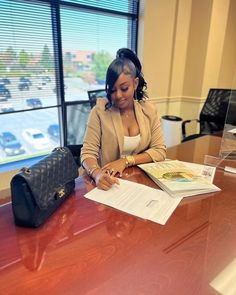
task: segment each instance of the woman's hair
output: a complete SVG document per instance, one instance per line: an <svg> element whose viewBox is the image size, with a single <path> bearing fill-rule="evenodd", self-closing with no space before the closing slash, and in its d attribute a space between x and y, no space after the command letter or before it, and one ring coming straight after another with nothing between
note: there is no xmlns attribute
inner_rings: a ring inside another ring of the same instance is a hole
<svg viewBox="0 0 236 295"><path fill-rule="evenodd" d="M112 106L111 93L115 83L122 72L123 73L128 74L135 78L138 78L139 80L134 99L139 101L144 100L148 97L146 92L147 84L143 76L142 71L142 67L140 62L136 54L131 50L127 48L122 48L117 51L116 57L109 66L107 70L106 79L106 90L107 94L108 102L106 106L106 110Z"/></svg>

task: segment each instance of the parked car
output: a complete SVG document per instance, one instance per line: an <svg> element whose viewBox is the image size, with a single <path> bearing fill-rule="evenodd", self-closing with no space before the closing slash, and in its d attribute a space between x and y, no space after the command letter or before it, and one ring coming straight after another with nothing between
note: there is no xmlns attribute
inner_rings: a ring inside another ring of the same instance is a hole
<svg viewBox="0 0 236 295"><path fill-rule="evenodd" d="M1 78L0 80L0 84L4 84L7 85L11 84L11 81L7 78Z"/></svg>
<svg viewBox="0 0 236 295"><path fill-rule="evenodd" d="M24 130L23 129L22 135L25 141L32 145L36 150L40 150L45 149L43 150L49 149L52 147L49 139L43 132L38 129L33 128L29 128Z"/></svg>
<svg viewBox="0 0 236 295"><path fill-rule="evenodd" d="M41 108L43 106L41 100L38 98L28 98L30 99L26 99L26 105L31 108Z"/></svg>
<svg viewBox="0 0 236 295"><path fill-rule="evenodd" d="M40 90L44 89L47 84L45 81L40 81L42 82L38 82L37 85L37 89Z"/></svg>
<svg viewBox="0 0 236 295"><path fill-rule="evenodd" d="M19 83L25 83L29 86L33 85L32 84L31 80L29 78L25 77L20 77L19 81L21 82Z"/></svg>
<svg viewBox="0 0 236 295"><path fill-rule="evenodd" d="M29 90L30 88L28 84L29 83L24 82L20 82L18 85L18 89L21 91L25 90Z"/></svg>
<svg viewBox="0 0 236 295"><path fill-rule="evenodd" d="M76 143L76 139L75 135L69 132L68 131L67 140L67 144L70 145L75 145Z"/></svg>
<svg viewBox="0 0 236 295"><path fill-rule="evenodd" d="M9 98L11 98L11 96L10 91L6 88L5 84L0 84L0 100L5 101Z"/></svg>
<svg viewBox="0 0 236 295"><path fill-rule="evenodd" d="M15 135L8 131L0 133L0 145L3 150L6 154L8 156L13 156L25 153L25 151L22 147L21 143L19 142L15 136Z"/></svg>
<svg viewBox="0 0 236 295"><path fill-rule="evenodd" d="M42 81L47 83L50 82L51 82L51 78L48 76L44 76L43 78L42 76Z"/></svg>
<svg viewBox="0 0 236 295"><path fill-rule="evenodd" d="M59 141L60 133L60 129L58 124L52 124L48 127L47 131L49 135L53 140L58 141Z"/></svg>
<svg viewBox="0 0 236 295"><path fill-rule="evenodd" d="M0 108L1 112L10 112L14 111L13 105L10 103L1 103Z"/></svg>
<svg viewBox="0 0 236 295"><path fill-rule="evenodd" d="M53 92L56 93L57 92L57 88L56 85L53 89ZM64 90L68 89L67 88L67 85L64 85Z"/></svg>
<svg viewBox="0 0 236 295"><path fill-rule="evenodd" d="M59 142L60 142L60 128L58 124L52 124L48 127L47 131L49 135L54 141ZM73 134L69 132L68 131L67 140L67 144L71 145L76 144L76 138L75 138L74 134Z"/></svg>

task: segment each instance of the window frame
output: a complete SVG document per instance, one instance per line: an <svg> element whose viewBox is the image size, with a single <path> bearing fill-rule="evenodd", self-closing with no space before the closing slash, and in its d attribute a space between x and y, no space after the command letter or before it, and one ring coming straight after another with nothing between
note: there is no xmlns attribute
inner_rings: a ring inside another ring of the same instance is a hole
<svg viewBox="0 0 236 295"><path fill-rule="evenodd" d="M78 3L78 1L74 0L74 2L71 0L66 1L62 0L18 0L19 3L24 2L34 3L38 3L38 5L45 3L49 5L51 13L52 44L53 47L55 76L56 94L56 99L57 105L54 104L50 106L42 107L34 109L25 109L13 111L10 111L6 113L0 113L1 116L16 113L32 111L31 112L41 109L49 109L53 108L58 110L58 116L59 124L61 132L60 139L61 145L66 145L67 132L66 119L67 121L66 112L66 106L76 103L82 104L88 102L85 100L78 100L75 102L71 101L66 101L65 98L63 60L62 36L61 31L61 24L60 9L66 7L91 12L97 12L106 14L110 16L121 16L131 20L131 26L128 31L130 46L131 49L137 51L138 32L139 14L139 0L133 0L133 4L135 8L136 12L131 13L99 7Z"/></svg>

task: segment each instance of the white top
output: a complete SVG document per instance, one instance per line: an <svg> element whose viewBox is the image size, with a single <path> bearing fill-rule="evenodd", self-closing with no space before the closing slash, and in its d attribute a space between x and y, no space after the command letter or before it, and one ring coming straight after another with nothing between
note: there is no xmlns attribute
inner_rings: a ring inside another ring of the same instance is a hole
<svg viewBox="0 0 236 295"><path fill-rule="evenodd" d="M123 153L122 155L124 156L131 155L135 149L136 149L140 142L141 136L140 138L140 134L139 134L135 136L124 136L124 140Z"/></svg>

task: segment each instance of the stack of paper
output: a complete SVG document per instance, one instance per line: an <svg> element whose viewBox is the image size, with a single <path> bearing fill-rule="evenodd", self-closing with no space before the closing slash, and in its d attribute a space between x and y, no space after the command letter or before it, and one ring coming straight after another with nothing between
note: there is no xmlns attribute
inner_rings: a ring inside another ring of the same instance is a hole
<svg viewBox="0 0 236 295"><path fill-rule="evenodd" d="M164 161L139 165L138 166L142 169L149 175L152 180L172 197L184 197L207 193L218 191L221 191L218 187L213 184L213 180L216 168L214 167L204 165L185 162L180 161L176 160L168 160Z"/></svg>
<svg viewBox="0 0 236 295"><path fill-rule="evenodd" d="M161 190L156 189L140 184L125 180L119 179L120 185L113 185L113 187L107 191L102 190L95 188L85 195L85 197L91 200L113 207L120 210L145 219L153 221L160 224L164 225L173 212L180 202L182 198L173 198L165 192Z"/></svg>

